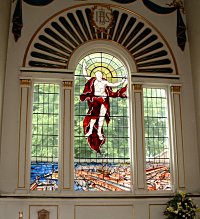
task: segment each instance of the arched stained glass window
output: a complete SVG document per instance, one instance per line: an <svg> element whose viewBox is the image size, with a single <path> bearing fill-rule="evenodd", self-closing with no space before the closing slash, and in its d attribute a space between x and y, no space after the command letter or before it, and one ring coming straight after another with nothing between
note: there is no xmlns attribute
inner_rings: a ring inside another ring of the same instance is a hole
<svg viewBox="0 0 200 219"><path fill-rule="evenodd" d="M130 151L130 137L129 118L128 95L127 85L128 81L127 70L122 62L112 55L104 53L93 53L83 58L78 64L75 73L75 77L74 102L75 106L74 137L74 191L130 191L132 182L131 178Z"/></svg>

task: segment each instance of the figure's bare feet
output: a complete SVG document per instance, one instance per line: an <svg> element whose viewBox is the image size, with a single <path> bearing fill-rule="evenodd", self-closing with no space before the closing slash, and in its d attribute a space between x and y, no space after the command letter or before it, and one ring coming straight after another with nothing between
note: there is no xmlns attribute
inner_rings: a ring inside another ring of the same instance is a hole
<svg viewBox="0 0 200 219"><path fill-rule="evenodd" d="M92 131L87 131L89 132L85 134L85 136L86 138L90 136L92 133Z"/></svg>
<svg viewBox="0 0 200 219"><path fill-rule="evenodd" d="M96 133L98 134L100 140L103 140L103 136L101 132Z"/></svg>

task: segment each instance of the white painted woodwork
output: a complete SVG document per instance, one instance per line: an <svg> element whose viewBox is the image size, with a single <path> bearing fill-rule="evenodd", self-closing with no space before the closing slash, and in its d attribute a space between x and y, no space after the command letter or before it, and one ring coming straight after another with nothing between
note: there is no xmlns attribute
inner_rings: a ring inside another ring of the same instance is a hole
<svg viewBox="0 0 200 219"><path fill-rule="evenodd" d="M21 89L20 108L20 118L19 135L18 164L18 189L25 189L26 185L26 173L28 169L26 154L27 149L28 145L29 145L27 140L28 138L28 134L27 130L29 129L28 125L28 118L29 114L28 113L30 105L29 104L29 99L30 81L28 80L24 80L22 79L21 82ZM24 81L25 81L25 85L24 82Z"/></svg>
<svg viewBox="0 0 200 219"><path fill-rule="evenodd" d="M62 83L70 83L62 86L64 90L63 97L63 117L61 120L63 128L62 136L63 138L63 147L61 157L62 155L62 162L63 172L59 173L60 176L63 177L63 190L72 189L73 187L72 181L73 177L72 164L73 166L73 149L72 145L73 131L73 123L72 104L73 99L72 86L72 81L66 81Z"/></svg>
<svg viewBox="0 0 200 219"><path fill-rule="evenodd" d="M174 130L173 132L175 152L176 159L177 165L176 171L178 179L178 189L181 190L185 189L185 170L184 157L183 142L182 125L181 100L180 94L181 95L180 91L173 91L173 87L174 88L172 85L171 98L172 99L173 125ZM178 90L182 88L178 86Z"/></svg>
<svg viewBox="0 0 200 219"><path fill-rule="evenodd" d="M136 190L139 189L140 191L140 189L144 190L145 188L145 184L146 180L145 176L146 168L145 170L144 159L145 155L144 154L144 130L143 125L144 121L143 116L143 104L142 85L140 84L134 84L133 87L133 96L134 110L133 110L135 121L135 128L134 126L135 132L135 149L136 147L135 151L136 155L135 156L136 162L135 160L136 175L136 179L135 181L136 185ZM138 86L139 88L139 89L137 88Z"/></svg>
<svg viewBox="0 0 200 219"><path fill-rule="evenodd" d="M50 195L43 193L27 193L29 173L27 164L30 163L28 144L30 145L30 135L30 121L27 115L29 96L29 88L25 86L20 87L19 78L34 79L39 79L51 81L55 80L60 82L73 80L73 73L79 59L88 53L103 50L118 55L132 74L132 84L140 83L145 84L156 84L165 85L182 84L181 93L171 93L172 111L172 124L173 130L172 134L175 157L174 171L177 177L174 187L178 189L182 189L199 196L194 199L196 204L200 204L200 162L198 151L200 147L200 138L196 128L197 126L199 131L200 117L199 73L200 65L199 59L200 47L199 39L200 33L199 29L200 5L199 0L185 0L186 14L182 14L185 22L187 17L187 28L189 35L189 40L186 44L185 50L181 51L177 45L176 34L176 12L166 15L156 14L145 7L142 1L121 5L113 1L103 0L97 2L113 4L125 11L130 10L142 16L156 28L168 44L175 58L179 75L171 77L167 73L165 78L159 74L157 79L155 74L144 74L136 72L136 67L132 60L131 55L119 45L108 40L97 42L93 41L79 47L73 54L69 64L69 69L62 70L35 68L21 68L28 45L39 27L57 13L80 4L94 3L94 1L54 0L51 4L41 7L29 5L23 1L23 25L22 34L17 43L14 40L11 21L16 1L6 0L0 0L0 23L1 29L0 42L1 46L0 55L0 108L4 109L1 117L2 125L0 155L0 218L19 219L19 212L23 212L23 218L35 219L38 210L45 209L50 211L50 219L73 219L106 218L147 219L164 219L163 212L166 203L172 193L168 192L151 193L145 190L144 157L142 114L142 102L141 93L132 90L132 123L137 126L133 141L137 150L133 149L133 155L138 158L134 162L136 189L132 194L105 194L101 195L84 193L78 195L71 190L73 184L73 87L62 88L62 97L65 103L65 109L62 115L67 123L63 123L63 130L67 135L63 135L60 154L64 151L61 161L61 190ZM162 0L156 0L157 4ZM10 13L10 21L8 18Z"/></svg>

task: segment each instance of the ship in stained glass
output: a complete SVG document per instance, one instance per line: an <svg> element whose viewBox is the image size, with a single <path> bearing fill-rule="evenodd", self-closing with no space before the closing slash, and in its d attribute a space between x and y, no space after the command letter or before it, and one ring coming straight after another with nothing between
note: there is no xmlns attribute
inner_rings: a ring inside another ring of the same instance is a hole
<svg viewBox="0 0 200 219"><path fill-rule="evenodd" d="M34 86L33 102L32 117L32 138L31 159L30 182L30 190L49 190L53 191L57 190L58 186L58 158L59 136L59 101L60 97L59 92L60 88L58 84L48 83L35 83Z"/></svg>
<svg viewBox="0 0 200 219"><path fill-rule="evenodd" d="M58 163L54 163L36 162L32 162L31 165L31 182L30 189L31 191L35 190L44 191L56 191L58 188Z"/></svg>

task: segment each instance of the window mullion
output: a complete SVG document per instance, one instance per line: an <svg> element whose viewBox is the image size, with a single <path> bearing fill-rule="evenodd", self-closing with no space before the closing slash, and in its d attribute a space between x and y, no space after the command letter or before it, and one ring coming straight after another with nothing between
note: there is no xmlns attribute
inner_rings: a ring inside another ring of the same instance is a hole
<svg viewBox="0 0 200 219"><path fill-rule="evenodd" d="M146 189L146 183L145 172L144 147L145 147L144 142L144 130L143 119L144 115L143 108L143 95L142 84L134 84L133 86L134 96L133 94L134 101L133 99L134 104L135 108L134 106L135 128L135 149L136 153L135 158L136 159L135 164L135 172L136 170L135 179L135 184L136 194L138 189L140 193L144 190Z"/></svg>
<svg viewBox="0 0 200 219"><path fill-rule="evenodd" d="M173 133L175 137L174 140L174 146L176 157L176 163L177 167L176 169L177 183L178 189L185 189L185 173L183 148L183 141L182 128L181 109L181 98L180 100L181 90L180 91L181 86L179 85L173 85L175 86L171 86L172 113L173 119Z"/></svg>
<svg viewBox="0 0 200 219"><path fill-rule="evenodd" d="M72 89L72 81L63 81L63 108L62 106L63 111L61 120L62 124L62 150L61 157L62 167L63 169L60 176L62 177L62 190L64 191L72 189L73 181L73 174L72 165L73 153L72 140L73 132L72 134L73 126L73 122L72 117L73 119L72 102L72 94L73 96Z"/></svg>
<svg viewBox="0 0 200 219"><path fill-rule="evenodd" d="M21 93L20 91L21 96L20 101L20 117L19 136L19 140L18 159L18 178L17 191L22 190L28 190L27 184L28 185L26 178L27 179L28 177L27 172L27 158L26 160L27 153L28 135L28 123L29 107L29 96L30 92L31 80L27 79L21 79L20 81L20 85Z"/></svg>

